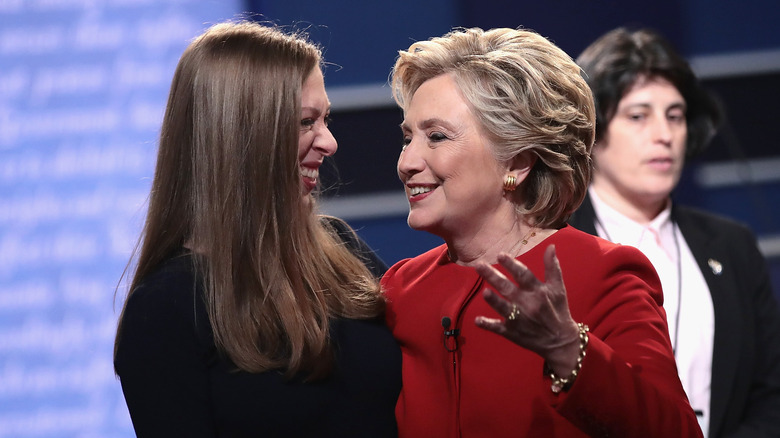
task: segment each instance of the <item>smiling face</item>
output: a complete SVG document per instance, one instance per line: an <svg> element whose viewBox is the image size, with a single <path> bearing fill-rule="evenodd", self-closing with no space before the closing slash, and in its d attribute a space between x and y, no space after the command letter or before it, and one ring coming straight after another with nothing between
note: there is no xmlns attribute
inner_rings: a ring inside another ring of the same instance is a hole
<svg viewBox="0 0 780 438"><path fill-rule="evenodd" d="M671 192L678 183L683 166L687 133L685 100L674 85L661 77L638 81L619 102L614 116L608 125L603 138L593 149L595 168L593 187L604 201L636 220L651 220L663 209ZM644 217L638 217L633 212L642 212Z"/></svg>
<svg viewBox="0 0 780 438"><path fill-rule="evenodd" d="M445 74L426 81L415 92L406 110L402 128L404 139L404 149L400 155L397 168L399 177L404 184L410 207L408 223L411 228L428 231L447 240L456 235L475 236L483 227L490 227L491 221L515 216L512 203L503 197L502 182L507 169L498 162L491 152L489 142L480 130L480 126L451 76Z"/></svg>
<svg viewBox="0 0 780 438"><path fill-rule="evenodd" d="M310 194L317 184L319 175L319 169L325 157L333 155L337 149L337 143L328 127L330 108L330 103L325 90L323 74L319 67L315 67L303 84L301 93L302 99L302 109L298 151L298 156L302 181L302 196Z"/></svg>

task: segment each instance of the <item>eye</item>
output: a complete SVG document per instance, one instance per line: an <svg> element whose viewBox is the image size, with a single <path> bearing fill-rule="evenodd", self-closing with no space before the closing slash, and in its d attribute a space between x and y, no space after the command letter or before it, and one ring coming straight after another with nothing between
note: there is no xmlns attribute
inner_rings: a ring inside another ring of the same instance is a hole
<svg viewBox="0 0 780 438"><path fill-rule="evenodd" d="M401 150L402 152L406 150L407 146L411 143L411 137L409 136L404 136L402 140L402 146Z"/></svg>
<svg viewBox="0 0 780 438"><path fill-rule="evenodd" d="M433 132L428 135L428 138L433 142L438 142L443 141L447 139L446 135L440 132Z"/></svg>
<svg viewBox="0 0 780 438"><path fill-rule="evenodd" d="M304 129L311 129L314 125L316 122L316 120L312 118L306 118L301 120L301 128Z"/></svg>
<svg viewBox="0 0 780 438"><path fill-rule="evenodd" d="M329 126L330 124L333 120L332 116L329 114L327 114L324 118L324 122L325 126Z"/></svg>
<svg viewBox="0 0 780 438"><path fill-rule="evenodd" d="M675 122L680 123L685 121L685 115L683 112L677 111L676 112L672 112L667 115L667 118L671 121Z"/></svg>
<svg viewBox="0 0 780 438"><path fill-rule="evenodd" d="M634 121L640 121L644 120L646 116L645 115L644 113L630 113L626 116L628 116L629 120Z"/></svg>

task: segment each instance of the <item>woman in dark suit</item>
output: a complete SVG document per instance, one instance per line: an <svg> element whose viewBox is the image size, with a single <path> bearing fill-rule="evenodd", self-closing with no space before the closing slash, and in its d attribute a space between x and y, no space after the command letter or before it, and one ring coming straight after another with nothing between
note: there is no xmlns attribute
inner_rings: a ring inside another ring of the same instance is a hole
<svg viewBox="0 0 780 438"><path fill-rule="evenodd" d="M706 437L759 437L780 436L780 312L772 291L765 261L751 232L745 227L730 220L672 203L671 193L678 183L685 159L699 152L712 136L721 116L716 105L701 87L689 66L664 39L651 31L616 29L590 45L577 60L594 94L597 115L596 142L593 149L594 173L588 196L569 223L575 227L618 243L636 246L648 256L661 277L670 335L682 383Z"/></svg>

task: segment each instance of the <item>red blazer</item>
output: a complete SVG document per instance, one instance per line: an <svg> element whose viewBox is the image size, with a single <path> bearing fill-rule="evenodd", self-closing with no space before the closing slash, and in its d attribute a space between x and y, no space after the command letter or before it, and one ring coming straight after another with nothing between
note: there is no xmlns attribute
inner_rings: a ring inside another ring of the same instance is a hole
<svg viewBox="0 0 780 438"><path fill-rule="evenodd" d="M569 391L555 396L550 389L550 379L543 376L543 358L493 333L479 328L473 323L476 315L498 316L478 293L489 286L473 269L449 262L444 245L416 257L396 263L381 280L389 300L386 319L403 352L403 387L396 409L400 437L568 437L591 436L635 437L701 437L701 432L678 378L666 324L660 282L650 262L636 248L616 245L566 226L518 258L544 281L543 252L548 245L555 244L573 318L590 326L589 344L579 377ZM451 322L449 329L459 329L458 336L445 336L442 320L446 316Z"/></svg>

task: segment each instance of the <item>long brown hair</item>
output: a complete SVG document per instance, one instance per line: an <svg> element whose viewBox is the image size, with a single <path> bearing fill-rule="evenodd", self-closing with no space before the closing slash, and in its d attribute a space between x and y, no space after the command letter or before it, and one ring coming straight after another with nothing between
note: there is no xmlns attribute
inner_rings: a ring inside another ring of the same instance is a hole
<svg viewBox="0 0 780 438"><path fill-rule="evenodd" d="M301 89L305 78L322 63L320 50L301 35L250 22L216 24L192 42L184 52L175 72L160 135L158 159L138 258L128 297L146 276L185 245L193 249L196 271L203 280L208 313L218 350L228 356L240 369L251 372L284 369L289 377L303 371L313 378L327 374L332 362L328 332L330 319L335 316L363 319L380 316L384 307L378 284L367 269L313 213L313 202L303 202L297 152L301 112Z"/></svg>

